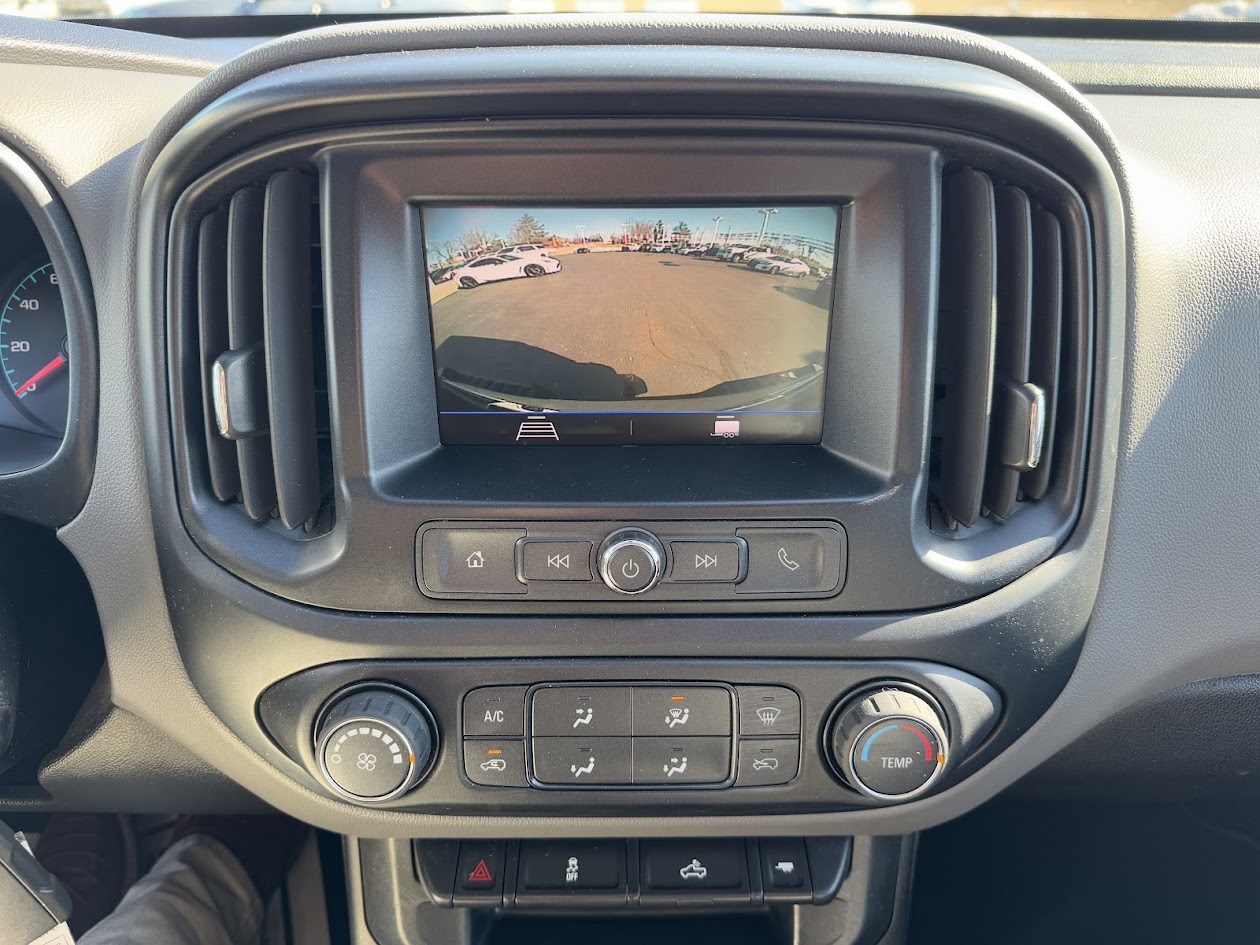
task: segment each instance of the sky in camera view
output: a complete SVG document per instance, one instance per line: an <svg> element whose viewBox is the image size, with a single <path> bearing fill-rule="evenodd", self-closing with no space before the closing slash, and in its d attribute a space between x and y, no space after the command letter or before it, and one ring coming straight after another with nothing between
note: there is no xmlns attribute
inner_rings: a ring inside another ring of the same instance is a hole
<svg viewBox="0 0 1260 945"><path fill-rule="evenodd" d="M645 208L623 209L595 208L473 208L426 208L424 212L425 238L430 248L456 242L465 234L475 231L513 242L512 229L524 214L532 215L549 234L575 241L601 236L609 240L620 238L626 231L626 225L639 221L663 222L667 240L679 223L685 223L694 242L714 240L715 218L720 216L721 239L737 239L742 234L759 235L764 218L759 207L731 208ZM769 218L766 234L789 235L821 243L835 243L837 222L836 209L827 207L779 207Z"/></svg>

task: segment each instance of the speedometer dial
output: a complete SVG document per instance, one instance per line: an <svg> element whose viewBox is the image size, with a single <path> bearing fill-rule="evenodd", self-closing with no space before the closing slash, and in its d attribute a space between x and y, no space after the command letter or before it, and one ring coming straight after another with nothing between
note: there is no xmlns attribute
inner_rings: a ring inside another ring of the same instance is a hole
<svg viewBox="0 0 1260 945"><path fill-rule="evenodd" d="M0 363L7 383L3 386L20 411L31 421L48 432L62 433L66 428L69 393L69 360L65 314L57 275L51 263L45 260L22 268L0 288L5 294L0 316Z"/></svg>

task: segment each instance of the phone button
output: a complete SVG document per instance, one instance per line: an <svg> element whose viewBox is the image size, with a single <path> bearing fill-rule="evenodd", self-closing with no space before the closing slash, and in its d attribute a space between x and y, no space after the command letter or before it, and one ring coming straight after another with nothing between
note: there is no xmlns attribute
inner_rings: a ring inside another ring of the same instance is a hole
<svg viewBox="0 0 1260 945"><path fill-rule="evenodd" d="M746 579L735 588L738 594L837 594L842 586L845 569L845 547L843 531L838 527L817 526L793 528L740 528L736 534L748 544L748 571Z"/></svg>

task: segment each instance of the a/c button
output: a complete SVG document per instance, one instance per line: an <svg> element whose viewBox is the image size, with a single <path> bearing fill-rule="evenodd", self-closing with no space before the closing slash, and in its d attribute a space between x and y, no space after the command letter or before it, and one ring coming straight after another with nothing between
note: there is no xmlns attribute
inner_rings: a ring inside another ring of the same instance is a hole
<svg viewBox="0 0 1260 945"><path fill-rule="evenodd" d="M524 705L526 686L511 687L487 687L474 690L465 696L463 707L463 732L464 736L521 737L524 733Z"/></svg>

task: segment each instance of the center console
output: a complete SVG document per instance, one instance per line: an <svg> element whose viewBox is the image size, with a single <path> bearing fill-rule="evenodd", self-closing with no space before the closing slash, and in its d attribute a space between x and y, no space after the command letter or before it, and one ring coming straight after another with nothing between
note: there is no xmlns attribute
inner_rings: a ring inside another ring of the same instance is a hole
<svg viewBox="0 0 1260 945"><path fill-rule="evenodd" d="M548 49L456 49L307 62L253 78L174 135L154 163L144 193L144 320L151 326L154 480L176 484L155 500L169 598L198 604L172 612L181 657L210 710L281 779L305 818L358 837L355 868L400 903L633 909L817 902L899 884L908 851L869 838L907 833L957 810L995 759L1032 729L1072 673L1099 577L1115 431L1113 358L1124 323L1123 238L1118 191L1101 146L1058 104L1002 71L957 61L894 54L701 45L606 49L564 44Z"/></svg>

